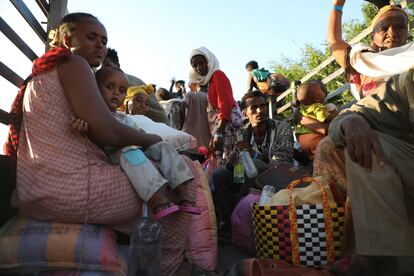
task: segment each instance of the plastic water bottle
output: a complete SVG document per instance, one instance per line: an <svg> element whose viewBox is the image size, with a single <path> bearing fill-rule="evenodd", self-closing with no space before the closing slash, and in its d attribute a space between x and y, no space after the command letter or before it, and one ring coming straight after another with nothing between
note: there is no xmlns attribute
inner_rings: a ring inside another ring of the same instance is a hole
<svg viewBox="0 0 414 276"><path fill-rule="evenodd" d="M243 165L240 159L237 164L234 165L233 178L233 182L236 183L244 183L245 181L244 174L244 170Z"/></svg>
<svg viewBox="0 0 414 276"><path fill-rule="evenodd" d="M148 209L145 203L143 209L143 215L132 230L131 239L129 265L129 275L134 276L138 275L155 276L161 275L161 255L160 230L160 225L158 221L152 221L148 216Z"/></svg>
<svg viewBox="0 0 414 276"><path fill-rule="evenodd" d="M271 198L275 193L275 188L273 186L269 185L265 185L262 190L261 196L259 202L259 206L264 206Z"/></svg>
<svg viewBox="0 0 414 276"><path fill-rule="evenodd" d="M236 183L244 183L245 181L244 172L245 172L242 161L239 153L238 159L238 163L234 165L233 178L233 182ZM240 142L243 141L243 135L241 131L237 129L236 134L236 142Z"/></svg>
<svg viewBox="0 0 414 276"><path fill-rule="evenodd" d="M252 179L256 177L258 175L258 171L249 152L245 150L240 151L240 155L243 165L245 172L248 178Z"/></svg>

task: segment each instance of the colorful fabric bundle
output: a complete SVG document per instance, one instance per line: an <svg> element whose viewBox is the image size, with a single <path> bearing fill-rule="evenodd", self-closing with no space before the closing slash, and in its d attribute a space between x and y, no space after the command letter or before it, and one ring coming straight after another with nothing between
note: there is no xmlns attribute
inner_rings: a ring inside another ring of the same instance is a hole
<svg viewBox="0 0 414 276"><path fill-rule="evenodd" d="M16 273L25 272L59 270L69 270L105 272L115 275L127 275L127 253L123 252L121 253L116 243L116 235L114 231L108 227L97 225L86 224L82 225L76 224L69 224L38 221L19 216L12 219L0 229L0 273Z"/></svg>
<svg viewBox="0 0 414 276"><path fill-rule="evenodd" d="M251 71L251 73L255 79L259 82L263 82L267 81L267 79L270 74L271 73L267 70L263 68L259 68L261 69L255 69Z"/></svg>
<svg viewBox="0 0 414 276"><path fill-rule="evenodd" d="M200 164L196 160L188 164L192 168L195 173L194 185L196 185L197 201L196 199L197 205L203 212L199 215L193 216L193 219L188 226L187 247L188 252L191 262L207 271L215 271L217 267L217 256L218 252L217 245L217 226L213 200L207 179L205 176Z"/></svg>
<svg viewBox="0 0 414 276"><path fill-rule="evenodd" d="M302 265L312 267L322 266L328 263L332 263L340 258L341 254L341 240L344 224L344 207L342 203L328 202L327 192L324 186L316 179L309 177L292 181L288 186L289 192L289 205L265 206L252 205L252 210L257 254L258 258L273 258L279 260L284 260L297 265ZM316 182L320 187L322 191L322 203L318 204L304 205L296 206L292 196L292 191L294 187L303 182L309 183Z"/></svg>

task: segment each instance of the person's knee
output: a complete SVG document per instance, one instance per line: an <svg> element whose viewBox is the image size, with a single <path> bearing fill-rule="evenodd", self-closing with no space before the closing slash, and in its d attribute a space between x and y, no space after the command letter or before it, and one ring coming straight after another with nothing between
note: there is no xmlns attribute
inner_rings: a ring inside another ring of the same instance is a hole
<svg viewBox="0 0 414 276"><path fill-rule="evenodd" d="M158 154L161 154L162 152L166 153L167 152L176 152L175 148L169 143L165 141L160 141L148 147L146 150L147 151Z"/></svg>
<svg viewBox="0 0 414 276"><path fill-rule="evenodd" d="M168 148L168 149L172 148L174 149L172 145L169 143L165 141L161 141L153 145L158 147L161 148Z"/></svg>
<svg viewBox="0 0 414 276"><path fill-rule="evenodd" d="M263 161L259 159L255 159L253 160L256 167L259 173L260 173L266 170L269 166L268 164L267 164Z"/></svg>

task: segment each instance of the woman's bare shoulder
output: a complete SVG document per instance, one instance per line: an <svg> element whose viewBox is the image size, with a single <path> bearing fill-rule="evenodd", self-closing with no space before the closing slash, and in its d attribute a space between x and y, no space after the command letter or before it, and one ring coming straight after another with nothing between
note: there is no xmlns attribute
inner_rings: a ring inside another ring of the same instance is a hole
<svg viewBox="0 0 414 276"><path fill-rule="evenodd" d="M72 54L63 62L59 63L58 68L64 69L71 68L90 68L90 67L86 60L82 57L76 54Z"/></svg>

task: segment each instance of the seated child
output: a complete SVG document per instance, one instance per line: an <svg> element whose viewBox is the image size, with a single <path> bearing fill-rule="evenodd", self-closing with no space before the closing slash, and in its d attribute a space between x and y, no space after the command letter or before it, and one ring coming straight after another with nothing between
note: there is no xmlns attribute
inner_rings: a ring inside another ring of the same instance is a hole
<svg viewBox="0 0 414 276"><path fill-rule="evenodd" d="M248 92L253 90L255 88L264 94L268 94L272 95L277 96L288 89L290 85L289 81L283 76L281 74L271 73L267 70L263 68L259 68L257 61L251 60L246 65L246 69L249 74L248 77Z"/></svg>
<svg viewBox="0 0 414 276"><path fill-rule="evenodd" d="M323 83L319 81L311 81L311 82L303 84L297 89L297 99L299 106L300 115L312 118L322 123L329 123L338 113L337 107L333 104L324 104L327 93L326 89ZM304 126L299 123L296 125L295 132L302 149L312 159L318 144L326 135L326 133L317 133Z"/></svg>
<svg viewBox="0 0 414 276"><path fill-rule="evenodd" d="M186 186L194 177L190 170L174 148L168 142L159 142L141 150L139 145L126 147L119 149L108 147L103 147L111 162L120 165L125 172L141 199L148 203L153 213L153 217L158 220L179 210L190 213L200 214L200 209L194 206L195 204L193 200L189 199ZM100 69L96 73L96 79L101 93L105 102L110 110L118 121L136 130L141 131L132 120L129 119L127 114L121 112L117 112L117 108L123 105L127 94L128 80L125 74L119 68L109 67ZM178 205L168 201L163 192L163 190L167 183L178 195ZM87 131L87 125L79 119L73 118L72 123L73 128L83 131ZM161 173L153 165L146 157L157 163ZM136 105L141 111L141 105Z"/></svg>

